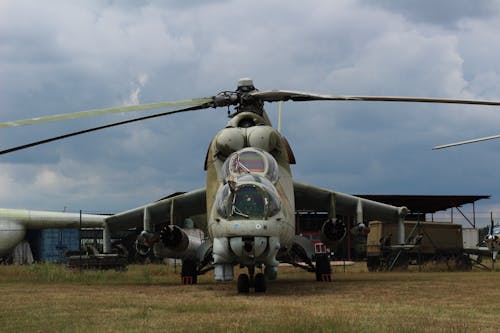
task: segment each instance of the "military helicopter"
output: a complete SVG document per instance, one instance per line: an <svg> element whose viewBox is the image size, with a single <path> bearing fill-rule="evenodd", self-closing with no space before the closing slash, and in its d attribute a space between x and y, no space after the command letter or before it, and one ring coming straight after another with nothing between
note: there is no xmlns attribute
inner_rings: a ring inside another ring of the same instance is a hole
<svg viewBox="0 0 500 333"><path fill-rule="evenodd" d="M278 90L258 91L250 78L239 79L236 91L224 91L214 96L189 100L94 110L0 123L1 128L115 113L180 106L185 108L150 115L74 132L0 151L4 154L62 139L111 127L172 114L219 107L228 108L229 122L215 136L210 144L205 158L206 186L200 189L171 196L155 202L107 217L102 218L105 254L111 251L110 236L112 232L134 228L142 230L137 238L137 249L144 253L152 249L157 256L180 258L183 262L181 275L184 283L196 283L198 276L213 268L216 281L230 281L234 279L234 267L238 265L249 272L238 275L237 292L246 293L253 289L257 292L266 292L268 281L278 278L279 263L286 262L314 273L318 281L330 280L331 267L328 255L315 253L312 241L295 233L295 211L302 210L326 212L327 216L320 229L321 241L332 248L346 236L346 223L339 216L355 216L356 231L366 229L365 221L376 220L398 224L397 238L400 245L405 243L404 218L407 213L406 207L397 207L331 190L296 182L292 177L291 166L296 163L292 149L283 135L273 128L264 108L264 102L349 101L409 102L500 105L500 102L414 97L362 96L340 96ZM194 228L182 228L185 220L198 221ZM199 232L191 232L200 228L206 236Z"/></svg>

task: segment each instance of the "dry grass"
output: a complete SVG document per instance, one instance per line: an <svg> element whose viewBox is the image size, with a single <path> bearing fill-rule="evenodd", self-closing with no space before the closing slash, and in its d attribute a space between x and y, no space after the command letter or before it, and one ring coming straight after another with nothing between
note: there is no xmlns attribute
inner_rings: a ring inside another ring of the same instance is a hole
<svg viewBox="0 0 500 333"><path fill-rule="evenodd" d="M5 332L112 332L116 331L137 332L337 332L497 332L500 313L500 272L464 272L367 273L362 265L347 268L337 267L333 283L316 283L312 274L287 267L281 269L279 279L270 283L266 295L237 295L234 282L222 284L213 282L211 275L201 276L199 285L189 286L179 285L179 276L164 266L131 266L127 272L71 272L56 265L36 265L31 267L0 266L0 331Z"/></svg>

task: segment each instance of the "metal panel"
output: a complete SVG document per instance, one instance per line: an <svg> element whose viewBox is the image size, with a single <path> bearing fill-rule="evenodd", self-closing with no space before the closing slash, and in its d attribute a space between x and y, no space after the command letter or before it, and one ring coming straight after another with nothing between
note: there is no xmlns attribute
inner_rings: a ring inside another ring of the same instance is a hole
<svg viewBox="0 0 500 333"><path fill-rule="evenodd" d="M420 233L423 237L420 242L420 246L412 251L417 251L423 254L430 254L438 252L455 252L463 247L462 232L462 226L458 224L447 223L443 222L422 222L418 223L414 221L405 221L405 236L408 243L412 245L412 240ZM393 224L382 223L378 221L373 221L369 223L370 228L370 232L368 236L367 245L369 254L377 253L377 251L380 247L380 240L384 237L390 239L389 245L397 245L396 234L397 236L397 226Z"/></svg>
<svg viewBox="0 0 500 333"><path fill-rule="evenodd" d="M479 241L479 229L475 228L464 228L462 229L463 239L463 245L464 249L476 249L478 245Z"/></svg>
<svg viewBox="0 0 500 333"><path fill-rule="evenodd" d="M65 251L75 251L79 250L80 244L79 230L73 228L69 229L63 228L65 229L56 228L58 229L47 229L41 230L38 244L39 246L38 252L40 261L49 262L66 262Z"/></svg>

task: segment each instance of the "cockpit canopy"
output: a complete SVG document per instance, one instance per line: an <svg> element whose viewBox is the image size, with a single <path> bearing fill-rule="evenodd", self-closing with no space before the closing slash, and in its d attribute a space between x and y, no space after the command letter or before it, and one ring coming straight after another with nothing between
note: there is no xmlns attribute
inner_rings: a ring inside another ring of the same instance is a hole
<svg viewBox="0 0 500 333"><path fill-rule="evenodd" d="M239 177L234 181L228 182L220 188L217 194L215 203L218 214L223 218L229 218L233 217L237 218L264 219L276 215L281 209L279 197L273 184L267 179L259 175L247 174Z"/></svg>
<svg viewBox="0 0 500 333"><path fill-rule="evenodd" d="M262 176L266 178L274 184L278 179L278 166L276 160L267 152L261 149L253 147L248 147L233 153L226 159L222 168L222 176L225 183L235 179L242 175L249 174L254 174Z"/></svg>

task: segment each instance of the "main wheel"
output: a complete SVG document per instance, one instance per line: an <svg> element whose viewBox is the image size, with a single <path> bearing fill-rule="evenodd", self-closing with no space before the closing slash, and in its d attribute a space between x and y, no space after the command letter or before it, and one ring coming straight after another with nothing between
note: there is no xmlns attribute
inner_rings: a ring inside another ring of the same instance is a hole
<svg viewBox="0 0 500 333"><path fill-rule="evenodd" d="M249 293L250 285L250 280L248 275L246 274L240 274L237 282L238 293Z"/></svg>
<svg viewBox="0 0 500 333"><path fill-rule="evenodd" d="M266 279L263 273L259 273L255 275L255 282L254 280L255 286L255 292L257 293L264 292L267 290L267 286Z"/></svg>

